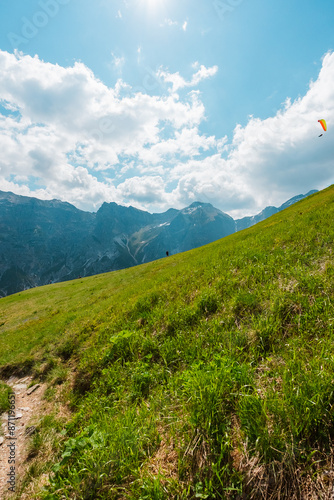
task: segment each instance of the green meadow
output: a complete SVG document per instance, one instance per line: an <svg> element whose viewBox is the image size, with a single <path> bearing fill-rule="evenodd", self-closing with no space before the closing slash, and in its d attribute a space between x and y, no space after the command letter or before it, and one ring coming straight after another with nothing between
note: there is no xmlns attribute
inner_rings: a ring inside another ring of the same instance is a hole
<svg viewBox="0 0 334 500"><path fill-rule="evenodd" d="M36 381L48 382L47 399L54 402L54 412L40 417L36 432L31 439L30 459L26 476L20 481L17 498L29 491L29 498L90 500L103 499L167 500L200 499L284 499L329 498L333 487L334 345L334 185L303 200L251 228L232 235L204 247L129 269L29 290L0 300L0 375L4 382L13 374L33 374ZM0 408L5 411L7 386L0 384ZM58 405L66 406L67 412L58 412Z"/></svg>

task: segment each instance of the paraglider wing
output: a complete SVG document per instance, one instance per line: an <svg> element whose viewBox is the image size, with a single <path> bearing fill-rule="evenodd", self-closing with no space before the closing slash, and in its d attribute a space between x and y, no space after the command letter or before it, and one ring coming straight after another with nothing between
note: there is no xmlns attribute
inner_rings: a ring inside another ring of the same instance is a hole
<svg viewBox="0 0 334 500"><path fill-rule="evenodd" d="M323 119L321 119L317 121L321 124L321 125L324 131L327 131L327 125L325 120Z"/></svg>

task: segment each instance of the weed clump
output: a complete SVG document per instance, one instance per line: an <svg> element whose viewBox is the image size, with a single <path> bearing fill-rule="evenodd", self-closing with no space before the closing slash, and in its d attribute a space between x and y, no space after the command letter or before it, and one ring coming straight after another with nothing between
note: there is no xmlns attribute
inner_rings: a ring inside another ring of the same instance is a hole
<svg viewBox="0 0 334 500"><path fill-rule="evenodd" d="M9 396L12 393L12 389L6 384L0 381L0 414L1 414L9 410L10 407Z"/></svg>
<svg viewBox="0 0 334 500"><path fill-rule="evenodd" d="M202 293L199 299L198 304L198 308L199 312L203 315L207 315L216 313L219 307L219 299L214 291L207 291L203 293Z"/></svg>
<svg viewBox="0 0 334 500"><path fill-rule="evenodd" d="M243 319L253 315L255 315L261 312L261 307L258 300L256 294L249 292L240 292L236 295L233 307L233 311L235 315L238 319Z"/></svg>
<svg viewBox="0 0 334 500"><path fill-rule="evenodd" d="M80 343L79 345L79 340L75 338L67 338L64 342L59 345L56 350L56 354L62 358L65 361L69 360L78 350Z"/></svg>

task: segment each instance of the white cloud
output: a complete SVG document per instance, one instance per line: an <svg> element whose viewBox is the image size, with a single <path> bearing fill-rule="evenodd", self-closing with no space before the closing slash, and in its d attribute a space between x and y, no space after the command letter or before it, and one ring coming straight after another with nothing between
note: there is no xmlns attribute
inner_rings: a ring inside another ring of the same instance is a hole
<svg viewBox="0 0 334 500"><path fill-rule="evenodd" d="M219 155L208 157L204 160L198 161L194 159L187 163L176 166L171 174L175 179L180 179L178 185L173 194L174 199L187 201L195 195L198 199L201 194L214 204L221 206L223 201L225 210L235 217L252 214L268 205L279 205L290 197L300 193L305 193L313 188L321 189L334 182L334 144L331 127L334 122L334 53L328 53L323 60L323 65L317 80L311 83L307 94L293 102L287 99L282 108L276 115L265 120L252 117L244 128L238 125L234 131L232 143L228 147L228 156L224 159ZM321 128L318 122L318 118L326 118L329 130L320 138Z"/></svg>
<svg viewBox="0 0 334 500"><path fill-rule="evenodd" d="M112 61L113 65L116 70L120 71L124 65L125 61L125 58L122 56L116 56L113 52L111 53L112 57Z"/></svg>
<svg viewBox="0 0 334 500"><path fill-rule="evenodd" d="M165 18L163 22L161 24L160 22L160 27L168 26L169 27L178 27L178 28L183 30L184 31L188 30L187 29L188 22L186 21L185 20L182 24L177 21L173 20L169 18Z"/></svg>
<svg viewBox="0 0 334 500"><path fill-rule="evenodd" d="M136 51L137 53L137 64L139 65L141 64L142 56L142 47L140 46L138 46Z"/></svg>
<svg viewBox="0 0 334 500"><path fill-rule="evenodd" d="M118 185L117 189L121 194L123 199L125 199L127 203L135 202L137 207L143 204L154 204L168 201L165 192L165 183L161 176L142 176L140 177L136 176L129 179Z"/></svg>
<svg viewBox="0 0 334 500"><path fill-rule="evenodd" d="M166 140L162 140L153 145L149 148L144 148L140 151L139 158L146 164L157 164L165 162L170 158L173 163L175 156L180 156L186 159L193 157L199 156L201 152L211 150L209 149L217 147L217 142L214 136L207 137L199 132L198 127L189 128L185 127L180 130L181 131L175 130L175 136Z"/></svg>
<svg viewBox="0 0 334 500"><path fill-rule="evenodd" d="M191 86L195 86L203 80L213 76L218 72L218 66L214 66L210 68L206 68L205 66L201 65L200 69L194 74L191 82Z"/></svg>
<svg viewBox="0 0 334 500"><path fill-rule="evenodd" d="M187 82L179 73L170 73L160 68L157 73L158 78L161 78L164 82L172 84L172 92L176 92L180 89L187 87L194 87L198 85L202 80L209 78L215 75L218 71L218 66L207 68L203 65L201 65L198 71L194 73L191 80ZM199 66L198 62L193 64L194 70Z"/></svg>
<svg viewBox="0 0 334 500"><path fill-rule="evenodd" d="M209 202L236 217L253 214L270 204L279 205L291 196L315 188L320 189L334 182L334 144L332 132L334 121L334 53L325 54L320 73L305 95L294 101L287 99L277 114L264 120L251 116L246 126L237 125L230 143L225 139L201 133L201 125L205 117L205 108L196 87L203 79L215 76L218 67L207 68L197 62L193 64L194 74L188 82L178 73L171 74L161 69L158 76L171 84L174 93L160 96L151 96L141 92L134 93L126 82L119 79L114 88L106 87L82 62L66 68L43 62L38 58L0 51L0 101L7 111L0 115L0 189L45 199L56 198L68 201L83 209L96 209L104 201L129 204L152 211L164 210L172 206L180 208L198 199ZM319 118L326 118L329 130L319 139L320 130ZM195 88L181 99L176 90L191 87Z"/></svg>
<svg viewBox="0 0 334 500"><path fill-rule="evenodd" d="M33 57L0 51L0 99L8 110L9 116L0 115L0 137L2 148L0 163L0 189L12 188L15 192L26 193L23 176L33 180L34 190L38 189L39 194L44 193L43 197L56 197L67 200L86 208L95 206L97 198L102 203L106 197L122 202L123 191L116 190L108 178L109 169L121 170L120 158L126 162L135 161L145 156L144 152L160 143L160 134L166 125L174 131L175 141L180 143L180 137L187 133L182 131L197 129L204 116L204 107L197 94L192 92L181 102L177 96L150 96L139 92L122 98L123 89L131 90L127 84L119 79L114 88L107 88L82 62L66 68L41 61L37 56ZM153 157L158 157L162 162L165 153L163 148L158 148L146 162L155 163ZM180 145L174 145L174 152L180 151ZM202 139L201 148L208 139ZM195 150L188 145L188 151Z"/></svg>

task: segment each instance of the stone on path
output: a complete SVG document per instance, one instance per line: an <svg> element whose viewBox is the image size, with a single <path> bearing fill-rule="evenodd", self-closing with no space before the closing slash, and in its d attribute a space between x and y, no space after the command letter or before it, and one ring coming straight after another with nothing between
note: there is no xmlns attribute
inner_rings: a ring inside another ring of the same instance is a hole
<svg viewBox="0 0 334 500"><path fill-rule="evenodd" d="M31 427L27 427L25 430L25 435L29 436L35 433L36 429L36 427L34 426L29 426Z"/></svg>
<svg viewBox="0 0 334 500"><path fill-rule="evenodd" d="M31 387L27 390L27 395L29 395L33 393L34 391L40 387L40 384L37 384Z"/></svg>
<svg viewBox="0 0 334 500"><path fill-rule="evenodd" d="M11 416L10 419L12 420L16 420L22 418L23 414L19 412L18 412L14 415L16 416Z"/></svg>

